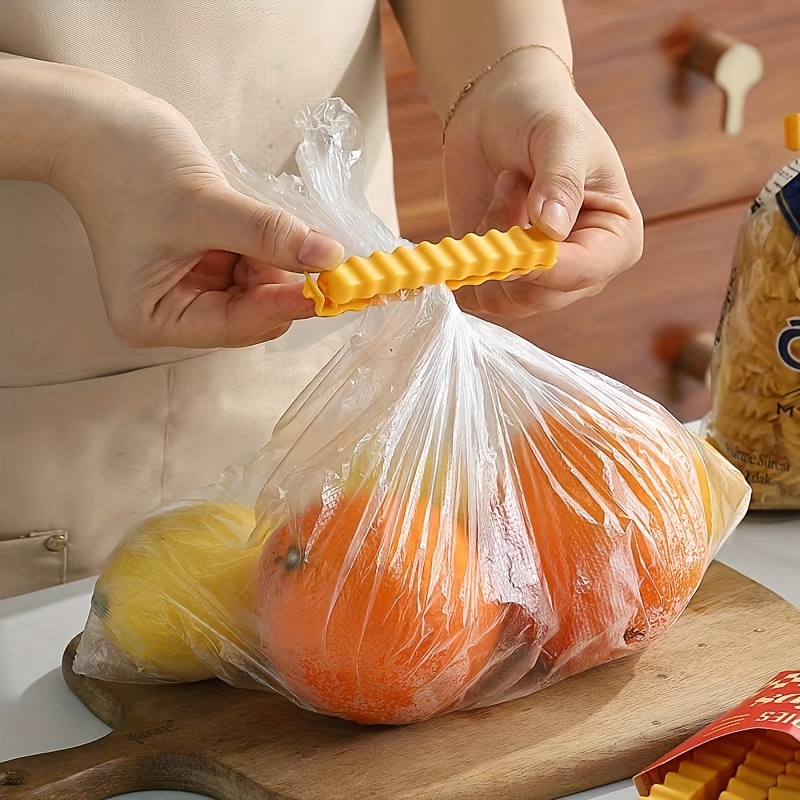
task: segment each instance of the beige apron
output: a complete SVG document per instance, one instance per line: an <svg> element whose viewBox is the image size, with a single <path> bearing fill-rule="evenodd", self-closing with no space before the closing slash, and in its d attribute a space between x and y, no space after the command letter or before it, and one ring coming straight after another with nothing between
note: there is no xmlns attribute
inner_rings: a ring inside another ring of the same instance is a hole
<svg viewBox="0 0 800 800"><path fill-rule="evenodd" d="M236 350L127 349L113 334L106 318L85 233L70 203L46 185L0 180L0 598L95 574L136 515L192 488L209 482L231 461L264 445L281 413L353 331L358 320L314 320L298 323L277 342ZM358 113L366 129L367 193L372 206L387 222L396 224L376 0L314 2L303 0L3 0L0 4L0 51L101 69L170 101L192 121L213 153L233 149L247 164L273 172L291 168L297 136L291 121L298 109L329 96L342 96Z"/></svg>

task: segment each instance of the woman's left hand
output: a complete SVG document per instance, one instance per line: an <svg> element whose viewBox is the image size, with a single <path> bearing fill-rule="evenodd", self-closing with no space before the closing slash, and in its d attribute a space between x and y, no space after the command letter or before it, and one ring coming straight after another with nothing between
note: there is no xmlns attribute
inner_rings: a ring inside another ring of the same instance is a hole
<svg viewBox="0 0 800 800"><path fill-rule="evenodd" d="M635 264L641 256L643 241L642 217L629 186L620 158L608 135L574 89L567 69L550 51L534 48L512 53L481 78L459 104L447 129L444 154L445 184L453 236L532 224L559 242L557 263L552 269L508 281L487 283L458 290L458 301L465 310L490 319L519 318L564 307L578 299L598 293L613 277Z"/></svg>

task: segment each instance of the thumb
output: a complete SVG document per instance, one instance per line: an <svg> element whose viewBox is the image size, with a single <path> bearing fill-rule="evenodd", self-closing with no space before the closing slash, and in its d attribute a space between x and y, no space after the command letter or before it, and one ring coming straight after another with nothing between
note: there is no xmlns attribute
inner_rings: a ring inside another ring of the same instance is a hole
<svg viewBox="0 0 800 800"><path fill-rule="evenodd" d="M327 270L339 265L344 258L344 249L340 243L307 225L296 217L273 206L257 201L232 189L223 194L211 209L210 219L205 221L207 228L204 234L211 248L240 254L287 271L300 273Z"/></svg>
<svg viewBox="0 0 800 800"><path fill-rule="evenodd" d="M568 237L574 225L583 202L588 159L587 143L580 128L563 119L558 119L536 134L531 143L530 155L534 176L528 196L528 211L531 223L553 238L560 241Z"/></svg>

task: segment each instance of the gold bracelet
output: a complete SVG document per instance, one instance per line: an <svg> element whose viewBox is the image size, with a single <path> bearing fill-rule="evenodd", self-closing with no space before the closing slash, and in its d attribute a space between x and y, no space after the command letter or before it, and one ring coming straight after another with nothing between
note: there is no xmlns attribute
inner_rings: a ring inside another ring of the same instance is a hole
<svg viewBox="0 0 800 800"><path fill-rule="evenodd" d="M444 145L447 128L458 106L466 95L467 95L477 82L508 56L520 50L537 48L549 51L561 62L569 74L573 88L577 88L572 71L563 57L554 49L547 45L535 43L517 45L505 51L479 73L469 80L461 89L450 107L443 123L442 132L442 145Z"/></svg>

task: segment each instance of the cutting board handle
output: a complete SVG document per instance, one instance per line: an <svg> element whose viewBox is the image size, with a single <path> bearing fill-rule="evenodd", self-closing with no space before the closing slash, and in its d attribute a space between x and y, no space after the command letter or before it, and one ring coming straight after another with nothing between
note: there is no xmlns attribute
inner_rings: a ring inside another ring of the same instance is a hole
<svg viewBox="0 0 800 800"><path fill-rule="evenodd" d="M101 739L76 747L14 759L0 764L0 800L105 800L116 795L151 788L143 785L142 779L160 770L151 761L163 760L169 753L154 753L148 748L139 753L134 750L136 744L127 733L113 731Z"/></svg>
<svg viewBox="0 0 800 800"><path fill-rule="evenodd" d="M24 757L0 763L0 800L106 800L123 793L152 790L170 790L194 792L222 800L267 800L279 796L260 786L236 770L198 752L196 747L185 746L178 735L172 749L163 749L162 745L154 746L148 730L140 733L117 730L96 741L68 749Z"/></svg>
<svg viewBox="0 0 800 800"><path fill-rule="evenodd" d="M0 800L103 800L123 793L153 789L192 790L186 785L193 783L199 773L208 772L209 763L193 754L156 750L147 746L133 732L113 731L105 737L83 745L58 751L33 755L0 763Z"/></svg>
<svg viewBox="0 0 800 800"><path fill-rule="evenodd" d="M63 750L23 757L0 763L0 800L105 800L118 794L141 789L139 774L147 771L146 761L153 757L147 752L139 754L132 750L133 743L126 734L113 731L105 737L83 745Z"/></svg>

